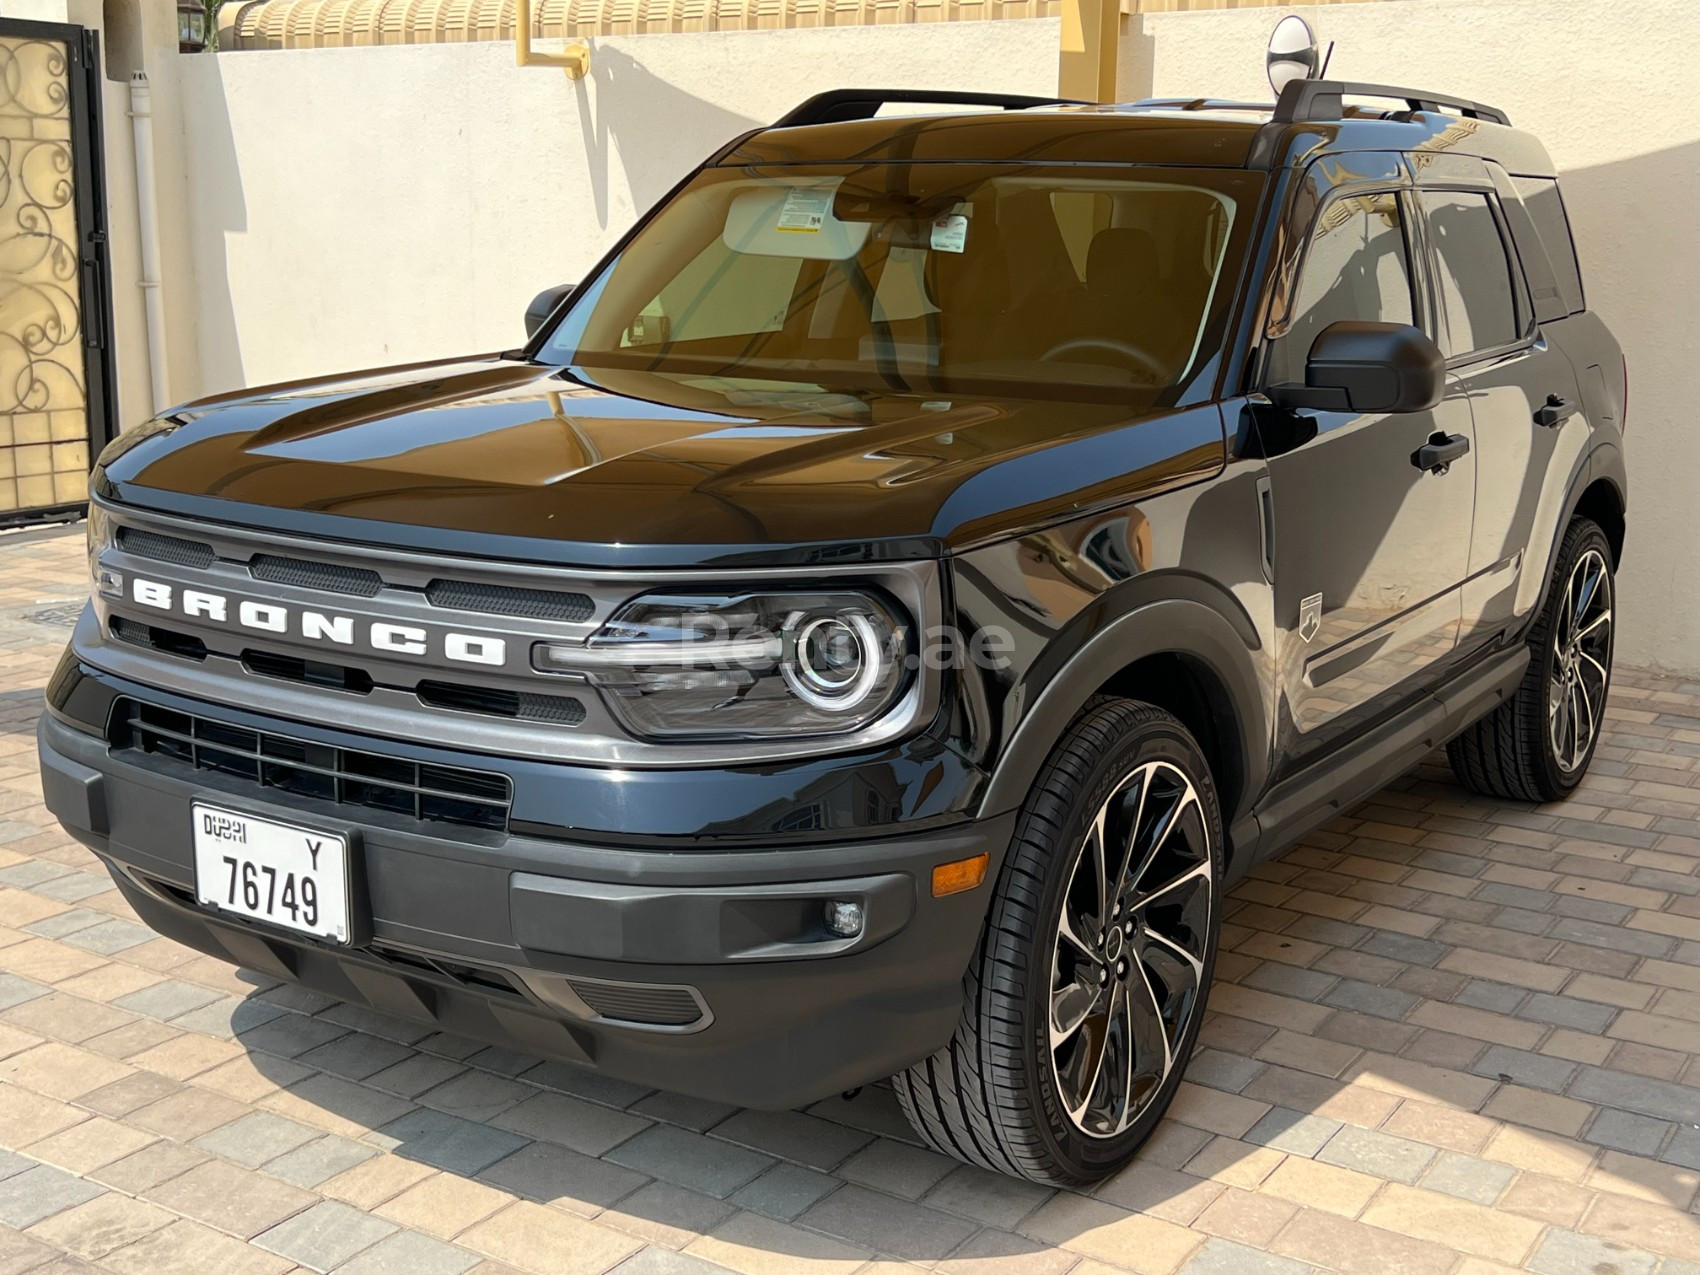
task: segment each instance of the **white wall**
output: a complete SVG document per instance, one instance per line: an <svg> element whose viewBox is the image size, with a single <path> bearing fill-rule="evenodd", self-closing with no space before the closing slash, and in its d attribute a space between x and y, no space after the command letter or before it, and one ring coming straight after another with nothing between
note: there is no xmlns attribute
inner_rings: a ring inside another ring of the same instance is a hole
<svg viewBox="0 0 1700 1275"><path fill-rule="evenodd" d="M67 22L67 0L0 0L0 18L61 23Z"/></svg>
<svg viewBox="0 0 1700 1275"><path fill-rule="evenodd" d="M1294 6L1335 49L1330 77L1441 89L1503 108L1515 124L1537 132L1557 162L1581 256L1589 304L1612 326L1630 361L1630 399L1627 436L1632 491L1627 551L1620 587L1619 660L1689 673L1700 672L1700 557L1695 520L1700 468L1700 112L1700 7L1691 0L1407 0L1403 3ZM1268 11L1222 11L1145 16L1141 43L1151 54L1150 85L1157 95L1206 94L1268 99L1259 55L1271 24Z"/></svg>
<svg viewBox="0 0 1700 1275"><path fill-rule="evenodd" d="M515 68L506 43L228 53L174 60L188 182L167 192L194 256L181 258L167 285L193 313L194 348L174 389L180 396L312 373L518 344L525 302L542 287L578 277L648 204L718 144L822 88L853 83L1054 92L1058 23L1054 19L598 39L592 77L576 84L556 70ZM1614 327L1630 358L1631 530L1622 590L1620 659L1700 674L1700 568L1691 516L1700 465L1700 366L1692 353L1700 322L1700 102L1700 6L1688 0L1392 0L1382 4L1297 6L1336 47L1331 75L1432 86L1497 104L1543 138L1562 168L1592 305ZM1150 15L1125 21L1121 95L1218 95L1267 99L1261 56L1274 15L1267 8Z"/></svg>
<svg viewBox="0 0 1700 1275"><path fill-rule="evenodd" d="M597 40L591 76L576 83L555 69L515 67L512 46L503 43L243 52L181 60L189 149L189 216L195 226L202 388L207 391L348 367L513 346L523 342L523 308L539 290L585 273L636 217L716 147L829 85L862 83L1054 92L1058 23L1039 19L913 26L628 37Z"/></svg>

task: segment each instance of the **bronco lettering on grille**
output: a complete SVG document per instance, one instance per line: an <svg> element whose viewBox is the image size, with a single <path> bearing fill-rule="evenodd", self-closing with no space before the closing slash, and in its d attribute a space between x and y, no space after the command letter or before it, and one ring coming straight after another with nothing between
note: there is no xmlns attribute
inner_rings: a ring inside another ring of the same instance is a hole
<svg viewBox="0 0 1700 1275"><path fill-rule="evenodd" d="M243 600L234 609L237 626L267 633L290 633L305 640L351 646L356 643L356 617ZM432 636L424 628L384 621L367 621L365 639L373 649L390 654L431 657ZM446 660L479 665L502 665L507 657L505 638L449 631L441 635L439 655ZM184 616L230 624L231 601L223 595L202 590L183 589L176 605ZM169 612L174 610L174 587L163 583L133 577L130 598L139 605Z"/></svg>

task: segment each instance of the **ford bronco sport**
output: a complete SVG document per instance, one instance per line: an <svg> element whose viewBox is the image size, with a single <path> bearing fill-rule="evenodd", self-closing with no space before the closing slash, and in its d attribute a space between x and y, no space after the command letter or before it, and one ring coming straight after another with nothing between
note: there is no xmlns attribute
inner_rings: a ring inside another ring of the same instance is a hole
<svg viewBox="0 0 1700 1275"><path fill-rule="evenodd" d="M159 933L280 980L641 1083L739 1104L786 1109L886 1077L927 1142L968 1162L1055 1183L1111 1173L1150 1132L1179 1086L1210 988L1226 884L1445 745L1464 785L1501 798L1559 799L1582 779L1599 738L1613 654L1613 574L1623 549L1625 362L1586 300L1551 159L1495 109L1422 92L1312 80L1288 85L1273 107L1183 100L1103 107L996 96L835 91L730 144L685 180L579 286L540 297L524 350L277 386L183 406L120 437L99 461L88 527L93 599L50 686L39 738L47 803Z"/></svg>

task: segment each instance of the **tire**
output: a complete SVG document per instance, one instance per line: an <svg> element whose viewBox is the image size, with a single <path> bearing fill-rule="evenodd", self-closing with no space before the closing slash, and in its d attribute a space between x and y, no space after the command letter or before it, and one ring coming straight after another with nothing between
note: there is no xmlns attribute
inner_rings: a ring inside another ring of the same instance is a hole
<svg viewBox="0 0 1700 1275"><path fill-rule="evenodd" d="M1536 802L1555 801L1568 795L1583 780L1598 744L1610 682L1614 636L1615 584L1610 543L1600 528L1587 518L1574 518L1561 544L1544 608L1527 637L1531 658L1525 677L1515 694L1448 744L1448 757L1457 779L1475 792L1498 798Z"/></svg>
<svg viewBox="0 0 1700 1275"><path fill-rule="evenodd" d="M1155 1127L1174 1096L1197 1037L1216 958L1224 839L1216 789L1201 750L1179 720L1162 710L1122 698L1090 701L1051 755L1026 800L995 888L982 938L965 977L964 1010L953 1039L936 1054L894 1078L895 1093L913 1126L932 1147L967 1163L1053 1185L1079 1185L1101 1179L1124 1165ZM1125 883L1120 891L1098 885L1096 846L1111 846L1105 877ZM1095 923L1104 897L1112 898L1110 928ZM1127 868L1113 860L1121 846Z"/></svg>

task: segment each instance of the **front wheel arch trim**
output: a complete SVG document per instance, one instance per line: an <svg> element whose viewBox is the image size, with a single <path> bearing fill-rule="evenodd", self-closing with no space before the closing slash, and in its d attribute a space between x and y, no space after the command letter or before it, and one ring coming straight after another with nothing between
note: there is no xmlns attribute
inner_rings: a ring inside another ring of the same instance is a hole
<svg viewBox="0 0 1700 1275"><path fill-rule="evenodd" d="M1234 720L1235 752L1240 771L1233 809L1223 809L1224 825L1230 829L1264 787L1267 778L1269 732L1264 688L1253 666L1253 656L1235 625L1217 610L1199 601L1167 599L1143 604L1104 625L1071 654L1026 711L996 767L981 806L982 816L1013 810L1024 801L1047 758L1087 701L1114 677L1139 661L1153 656L1176 655L1203 666L1224 691Z"/></svg>

